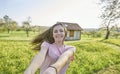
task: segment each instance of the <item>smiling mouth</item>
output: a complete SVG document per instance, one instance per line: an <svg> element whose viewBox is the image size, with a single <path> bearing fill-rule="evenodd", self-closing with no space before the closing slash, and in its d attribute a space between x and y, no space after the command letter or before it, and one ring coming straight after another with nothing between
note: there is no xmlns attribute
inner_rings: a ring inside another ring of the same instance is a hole
<svg viewBox="0 0 120 74"><path fill-rule="evenodd" d="M63 38L63 36L56 36L56 38Z"/></svg>

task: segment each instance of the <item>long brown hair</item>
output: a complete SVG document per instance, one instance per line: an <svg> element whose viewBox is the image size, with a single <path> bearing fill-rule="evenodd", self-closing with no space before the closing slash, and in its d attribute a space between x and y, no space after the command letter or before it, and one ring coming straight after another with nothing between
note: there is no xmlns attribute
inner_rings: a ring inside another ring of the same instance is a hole
<svg viewBox="0 0 120 74"><path fill-rule="evenodd" d="M64 28L65 36L66 37L67 34L67 30L64 24L58 23L55 24L47 30L41 34L39 34L39 35L35 37L36 38L32 40L34 41L30 42L34 45L35 45L34 49L36 50L40 50L41 43L44 41L46 41L51 44L54 43L53 32L54 27L60 25ZM64 38L64 39L65 39L65 38Z"/></svg>

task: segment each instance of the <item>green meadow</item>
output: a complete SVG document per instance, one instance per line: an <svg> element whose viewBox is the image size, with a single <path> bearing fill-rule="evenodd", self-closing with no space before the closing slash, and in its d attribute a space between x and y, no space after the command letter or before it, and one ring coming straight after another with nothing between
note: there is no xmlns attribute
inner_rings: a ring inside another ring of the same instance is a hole
<svg viewBox="0 0 120 74"><path fill-rule="evenodd" d="M104 40L101 38L89 38L82 36L81 40L75 41L65 41L65 44L72 45L76 47L75 60L72 62L71 62L67 71L67 74L120 74L120 39L116 39L112 38L113 39ZM32 50L33 46L30 43L30 41L39 33L30 32L30 37L26 37L26 35L24 32L20 31L21 32L12 32L9 34L5 32L4 33L0 33L0 74L23 74L24 70L27 68L30 63L32 59L39 51ZM39 70L35 73L38 74L39 74Z"/></svg>

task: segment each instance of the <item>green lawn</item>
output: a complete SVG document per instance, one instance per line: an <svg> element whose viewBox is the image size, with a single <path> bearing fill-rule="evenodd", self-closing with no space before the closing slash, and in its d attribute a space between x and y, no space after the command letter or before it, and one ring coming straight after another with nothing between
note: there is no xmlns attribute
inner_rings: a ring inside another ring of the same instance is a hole
<svg viewBox="0 0 120 74"><path fill-rule="evenodd" d="M120 45L120 39L115 39L101 40L101 38L94 38L96 39L90 38L83 38L79 41L65 41L65 44L72 45L76 47L75 60L72 62L71 63L68 69L67 74L120 74L120 48L119 43ZM4 35L0 33L0 74L23 74L24 70L28 67L29 64L32 59L39 51L34 51L30 49L34 46L32 46L30 45L30 41L36 34L35 34L31 32L31 36L29 38L25 37L25 33L24 35L22 31L23 37L19 35L20 33L18 35L14 33L7 36L7 35L5 32ZM39 70L38 69L37 74L39 74ZM15 38L16 36L16 40ZM6 37L5 35L6 34Z"/></svg>
<svg viewBox="0 0 120 74"><path fill-rule="evenodd" d="M10 33L4 32L5 33L0 33L0 39L5 40L30 40L35 37L35 36L39 34L39 32L35 32L35 33L31 31L29 33L29 37L27 37L27 35L25 31L11 31Z"/></svg>
<svg viewBox="0 0 120 74"><path fill-rule="evenodd" d="M105 74L106 70L107 71L109 72L106 74L119 74L120 72L120 48L119 46L119 50L116 50L114 47L108 46L109 45L101 42L95 41L91 41L87 42L80 42L72 43L70 44L76 46L77 50L75 56L75 61L72 63L71 64L69 69L68 70L68 74L95 74L93 73L100 74ZM110 71L106 69L109 69L110 67ZM112 70L111 68L112 66Z"/></svg>

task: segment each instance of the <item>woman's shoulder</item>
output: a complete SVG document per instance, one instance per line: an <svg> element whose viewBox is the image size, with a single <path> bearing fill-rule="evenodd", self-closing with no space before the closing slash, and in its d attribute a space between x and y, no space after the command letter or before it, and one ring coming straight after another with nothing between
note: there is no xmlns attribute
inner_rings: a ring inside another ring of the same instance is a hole
<svg viewBox="0 0 120 74"><path fill-rule="evenodd" d="M45 41L43 41L41 45L42 46L49 46L51 44L49 42Z"/></svg>

